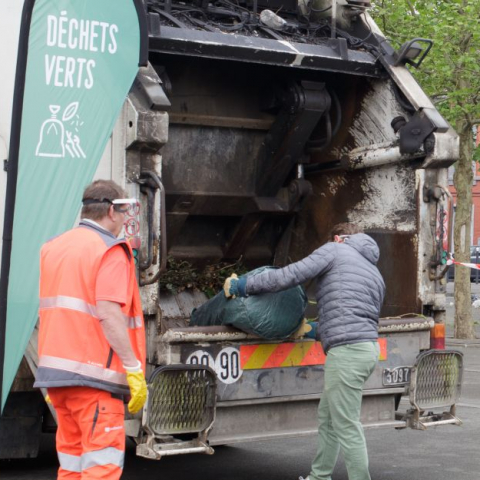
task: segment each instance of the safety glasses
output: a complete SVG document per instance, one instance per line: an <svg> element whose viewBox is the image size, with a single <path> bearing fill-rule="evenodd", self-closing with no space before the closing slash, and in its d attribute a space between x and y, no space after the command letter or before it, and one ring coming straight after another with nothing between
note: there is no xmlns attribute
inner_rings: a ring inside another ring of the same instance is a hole
<svg viewBox="0 0 480 480"><path fill-rule="evenodd" d="M133 198L123 198L121 199L115 199L110 201L110 203L114 206L114 210L120 213L127 213L132 205L136 205L138 203L137 199ZM126 205L127 203L128 207L124 208L120 208L120 205Z"/></svg>

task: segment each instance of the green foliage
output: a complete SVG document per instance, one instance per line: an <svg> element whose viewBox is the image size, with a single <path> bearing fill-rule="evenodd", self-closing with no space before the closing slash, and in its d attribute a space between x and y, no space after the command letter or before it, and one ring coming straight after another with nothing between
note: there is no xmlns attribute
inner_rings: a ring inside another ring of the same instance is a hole
<svg viewBox="0 0 480 480"><path fill-rule="evenodd" d="M441 113L458 132L460 143L460 156L455 167L454 182L457 194L454 228L454 247L456 258L461 259L468 255L468 243L461 239L469 238L470 232L472 205L472 157L478 161L480 156L477 148L474 154L473 128L480 123L480 68L478 60L480 49L480 0L373 0L375 5L373 16L395 49L405 41L415 38L429 38L435 43L419 70L411 69L413 74ZM454 334L455 338L475 338L470 301L470 281L468 273L459 273L455 279L455 321Z"/></svg>
<svg viewBox="0 0 480 480"><path fill-rule="evenodd" d="M480 146L477 146L474 151L473 157L474 161L479 162L480 162Z"/></svg>
<svg viewBox="0 0 480 480"><path fill-rule="evenodd" d="M434 41L434 46L418 71L412 68L412 72L422 87L431 97L437 108L454 127L468 129L480 120L480 66L478 61L480 50L480 0L398 0L394 1L374 0L372 15L395 49L403 43L414 38L428 38Z"/></svg>
<svg viewBox="0 0 480 480"><path fill-rule="evenodd" d="M161 290L165 290L173 294L176 294L187 289L200 291L204 293L210 298L217 294L222 289L224 280L235 272L238 276L242 275L248 271L242 263L240 258L236 263L228 263L223 262L212 265L208 265L201 270L194 267L190 262L183 260L177 260L172 257L168 257L166 270L161 276L159 281Z"/></svg>

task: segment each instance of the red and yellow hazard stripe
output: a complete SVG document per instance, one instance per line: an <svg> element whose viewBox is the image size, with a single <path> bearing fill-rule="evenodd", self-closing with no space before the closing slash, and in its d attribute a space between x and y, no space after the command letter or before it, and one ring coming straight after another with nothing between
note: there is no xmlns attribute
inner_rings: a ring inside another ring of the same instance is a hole
<svg viewBox="0 0 480 480"><path fill-rule="evenodd" d="M313 341L296 342L288 342L276 344L266 344L244 345L240 346L240 354L241 368L245 370L254 369L262 369L299 366L324 365L326 357L320 342ZM380 346L380 351L379 360L387 360L387 338L380 338L378 342Z"/></svg>

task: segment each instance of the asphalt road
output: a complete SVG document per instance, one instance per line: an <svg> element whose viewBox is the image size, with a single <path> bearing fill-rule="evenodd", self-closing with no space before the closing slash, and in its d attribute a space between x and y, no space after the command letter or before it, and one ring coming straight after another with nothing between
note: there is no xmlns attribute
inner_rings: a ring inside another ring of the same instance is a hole
<svg viewBox="0 0 480 480"><path fill-rule="evenodd" d="M461 399L458 406L457 415L465 422L461 427L447 426L433 428L425 432L406 430L383 429L366 431L370 460L372 480L480 480L480 449L479 442L480 422L480 339L471 342L449 340L449 346L460 349L465 355L464 383ZM272 441L267 443L252 443L216 448L214 456L198 455L168 457L156 462L141 459L135 456L135 449L132 443L128 444L125 470L121 480L153 480L161 479L190 480L194 478L201 480L244 480L248 479L263 480L297 480L299 475L306 476L315 450L315 436L296 439ZM0 480L55 480L57 463L52 435L45 435L42 443L41 452L37 459L5 462L0 462ZM347 474L341 458L332 480L347 480ZM450 324L453 317L453 308L450 304L447 312ZM480 321L480 308L473 315Z"/></svg>
<svg viewBox="0 0 480 480"><path fill-rule="evenodd" d="M408 430L396 431L392 429L366 430L372 480L479 480L480 462L478 436L480 429L480 406L478 381L473 385L470 381L480 373L480 349L476 349L477 362L467 374L467 394L463 398L457 413L465 424L459 427L450 426L440 427L424 432ZM168 457L156 462L141 459L135 456L132 443L128 449L123 480L152 480L161 479L190 480L194 478L201 480L217 480L221 479L238 480L254 479L269 480L296 480L299 475L306 476L315 448L315 437L308 437L294 440L244 444L217 448L213 456L197 455ZM0 462L0 479L5 480L54 480L57 463L52 436L45 436L39 458L31 460ZM333 477L334 480L347 480L347 474L341 458Z"/></svg>

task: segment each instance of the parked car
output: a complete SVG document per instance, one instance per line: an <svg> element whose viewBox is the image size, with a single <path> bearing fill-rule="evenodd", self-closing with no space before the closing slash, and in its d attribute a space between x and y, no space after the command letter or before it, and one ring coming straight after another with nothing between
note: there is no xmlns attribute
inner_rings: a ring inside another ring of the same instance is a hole
<svg viewBox="0 0 480 480"><path fill-rule="evenodd" d="M470 263L480 264L480 245L471 245L470 248ZM470 280L473 282L480 283L480 270L472 269L470 271ZM448 271L447 277L448 281L454 281L455 268L459 268L454 265L451 265ZM463 267L458 267L461 268Z"/></svg>

